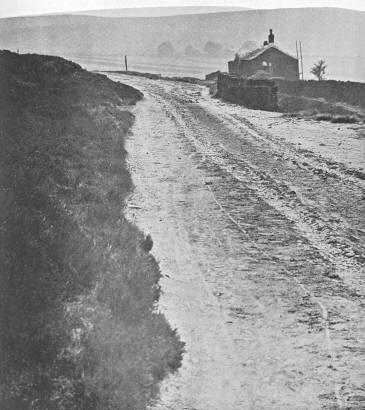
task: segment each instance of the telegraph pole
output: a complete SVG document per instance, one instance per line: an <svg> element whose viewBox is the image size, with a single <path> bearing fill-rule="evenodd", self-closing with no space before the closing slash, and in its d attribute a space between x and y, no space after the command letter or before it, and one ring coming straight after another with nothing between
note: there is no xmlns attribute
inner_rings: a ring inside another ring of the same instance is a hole
<svg viewBox="0 0 365 410"><path fill-rule="evenodd" d="M127 73L128 69L128 64L127 55L125 55L125 70Z"/></svg>
<svg viewBox="0 0 365 410"><path fill-rule="evenodd" d="M302 47L302 44L300 40L300 49L301 63L302 79L303 80L304 80L304 76L303 63Z"/></svg>
<svg viewBox="0 0 365 410"><path fill-rule="evenodd" d="M300 62L299 57L298 46L298 42L296 39L296 53L298 64L299 79L300 77L301 79L301 73Z"/></svg>

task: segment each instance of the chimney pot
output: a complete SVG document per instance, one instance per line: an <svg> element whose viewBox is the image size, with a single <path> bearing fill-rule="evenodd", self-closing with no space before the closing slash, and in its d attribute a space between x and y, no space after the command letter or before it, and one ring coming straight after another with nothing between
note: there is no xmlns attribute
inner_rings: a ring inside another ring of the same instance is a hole
<svg viewBox="0 0 365 410"><path fill-rule="evenodd" d="M274 43L274 37L275 37L273 33L273 29L270 29L270 33L268 37L268 42L271 43L269 44Z"/></svg>

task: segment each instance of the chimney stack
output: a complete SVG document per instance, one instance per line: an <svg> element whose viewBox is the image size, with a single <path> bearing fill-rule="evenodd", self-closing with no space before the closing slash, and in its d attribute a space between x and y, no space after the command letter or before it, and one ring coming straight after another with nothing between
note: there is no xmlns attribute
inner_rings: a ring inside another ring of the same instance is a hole
<svg viewBox="0 0 365 410"><path fill-rule="evenodd" d="M268 41L265 40L263 44L265 46L269 45L268 44Z"/></svg>
<svg viewBox="0 0 365 410"><path fill-rule="evenodd" d="M270 33L268 37L269 44L273 44L274 42L274 36L273 31L274 30L270 29Z"/></svg>

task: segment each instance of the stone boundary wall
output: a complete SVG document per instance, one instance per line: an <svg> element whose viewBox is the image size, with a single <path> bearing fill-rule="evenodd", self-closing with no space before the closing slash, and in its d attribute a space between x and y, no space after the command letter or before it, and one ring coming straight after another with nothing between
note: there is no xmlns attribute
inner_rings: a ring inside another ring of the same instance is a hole
<svg viewBox="0 0 365 410"><path fill-rule="evenodd" d="M278 88L278 92L298 97L317 98L323 98L328 102L335 103L339 102L360 107L365 109L365 83L337 81L332 80L320 81L311 80L305 81L297 81L275 80L275 82Z"/></svg>
<svg viewBox="0 0 365 410"><path fill-rule="evenodd" d="M230 102L242 105L248 108L274 111L278 109L277 100L277 87L274 81L270 80L253 80L241 78L241 77L232 75L219 73L217 80L217 92L216 96Z"/></svg>

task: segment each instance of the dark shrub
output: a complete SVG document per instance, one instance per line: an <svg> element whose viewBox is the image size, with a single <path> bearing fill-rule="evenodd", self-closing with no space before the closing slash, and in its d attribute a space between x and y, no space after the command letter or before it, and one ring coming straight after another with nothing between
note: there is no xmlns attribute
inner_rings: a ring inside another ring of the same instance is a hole
<svg viewBox="0 0 365 410"><path fill-rule="evenodd" d="M334 118L333 117L331 114L318 114L315 116L315 120L320 121L330 121Z"/></svg>
<svg viewBox="0 0 365 410"><path fill-rule="evenodd" d="M359 122L359 119L355 116L345 116L337 115L339 116L334 116L331 120L332 123L354 123Z"/></svg>

